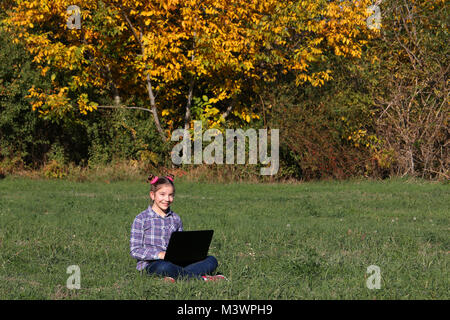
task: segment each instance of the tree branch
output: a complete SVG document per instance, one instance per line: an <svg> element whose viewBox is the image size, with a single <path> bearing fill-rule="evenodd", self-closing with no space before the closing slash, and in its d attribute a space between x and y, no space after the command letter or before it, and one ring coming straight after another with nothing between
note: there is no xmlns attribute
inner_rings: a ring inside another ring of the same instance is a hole
<svg viewBox="0 0 450 320"><path fill-rule="evenodd" d="M189 129L189 125L191 116L191 108L193 93L194 84L195 82L195 78L193 77L190 82L189 86L188 99L186 106L186 109L184 122L185 122L184 126L186 130Z"/></svg>
<svg viewBox="0 0 450 320"><path fill-rule="evenodd" d="M166 140L166 137L160 123L155 101L155 96L153 92L151 80L149 73L147 72L146 78L147 88L148 93L151 107L151 112L153 116L155 123L157 129L163 139ZM145 54L145 49L142 41L143 35L141 31L138 35L136 30L131 22L122 5L119 3L120 10L123 16L127 22L137 42L141 49L141 53L144 58Z"/></svg>
<svg viewBox="0 0 450 320"><path fill-rule="evenodd" d="M97 108L102 108L119 109L123 108L128 109L135 109L142 110L148 112L153 112L149 109L140 107L136 107L123 105L104 105L102 106L97 106Z"/></svg>
<svg viewBox="0 0 450 320"><path fill-rule="evenodd" d="M232 101L224 113L221 114L223 115L221 115L224 119L228 116L235 105L237 101L237 95L235 95L232 100Z"/></svg>

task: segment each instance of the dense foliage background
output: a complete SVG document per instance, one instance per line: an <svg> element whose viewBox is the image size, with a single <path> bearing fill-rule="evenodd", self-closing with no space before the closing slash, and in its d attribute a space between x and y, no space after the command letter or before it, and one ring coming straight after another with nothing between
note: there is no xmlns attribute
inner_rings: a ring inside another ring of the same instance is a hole
<svg viewBox="0 0 450 320"><path fill-rule="evenodd" d="M243 56L242 64L254 64L254 74L239 65L240 73L230 73L229 65L208 69L209 63L200 70L183 69L187 75L197 74L195 84L182 78L165 80L166 87L159 92L163 96L155 105L162 130L170 131L201 119L208 127L227 128L280 128L280 171L273 179L314 179L333 178L342 179L362 176L378 178L407 175L433 179L449 179L449 132L448 83L449 79L448 8L444 0L424 1L403 0L399 1L378 1L381 10L382 24L380 31L371 36L361 33L360 54L336 54L336 47L323 47L320 54L311 58L310 73L313 79L302 83L295 71L295 58L285 69L277 59L288 58L275 55L268 49L261 47L259 53L271 65L272 79L263 77L264 63ZM87 112L81 112L76 108L53 112L39 112L29 88L38 88L43 92L50 92L55 85L55 78L61 84L70 83L73 75L51 63L41 64L34 59L37 53L30 52L30 44L18 37L18 32L40 33L32 27L24 31L18 27L20 21L30 22L19 11L21 1L5 1L1 3L0 56L0 175L23 170L40 170L48 177L61 178L69 175L74 168L90 168L123 162L143 173L153 170L174 169L170 158L171 142L163 139L150 109L144 110L149 104L147 94L127 96L127 88L115 90L111 84L99 82L86 90L91 100L85 102ZM203 166L215 174L261 179L259 172L253 165L234 165L232 170L227 166ZM277 50L294 50L290 42L274 33ZM314 83L314 74L331 69L330 80ZM329 29L308 30L310 39L323 34L330 40ZM107 15L114 1L103 1L102 14ZM229 95L216 100L212 98L218 87ZM220 82L226 82L227 76L237 84L234 91ZM120 107L116 100L119 91L123 102L135 109ZM222 119L217 116L226 112L229 104L235 108ZM198 169L193 166L183 165L183 172ZM112 108L95 108L93 101ZM174 95L176 87L184 93ZM301 36L303 31L295 31L294 36ZM212 58L203 53L205 62ZM289 10L290 2L286 2L285 10ZM43 65L50 69L42 73ZM109 53L113 61L116 53ZM218 83L214 88L212 80Z"/></svg>

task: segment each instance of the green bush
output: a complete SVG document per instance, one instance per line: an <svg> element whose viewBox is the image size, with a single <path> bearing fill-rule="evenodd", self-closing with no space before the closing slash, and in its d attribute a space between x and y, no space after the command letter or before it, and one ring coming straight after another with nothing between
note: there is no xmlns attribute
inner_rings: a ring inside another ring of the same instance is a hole
<svg viewBox="0 0 450 320"><path fill-rule="evenodd" d="M0 160L4 167L8 167L8 171L13 170L15 166L22 167L26 167L41 157L48 149L51 143L50 134L55 128L37 117L35 113L31 111L31 107L25 97L28 93L27 91L32 84L40 83L45 86L50 84L40 77L38 72L32 67L31 58L20 46L12 44L12 39L5 33L0 31L0 77Z"/></svg>
<svg viewBox="0 0 450 320"><path fill-rule="evenodd" d="M296 87L293 80L288 77L279 80L276 86L265 92L264 97L270 111L269 123L271 128L280 128L280 146L283 163L288 166L283 170L286 174L296 178L308 179L315 179L332 178L343 179L355 176L361 176L365 174L365 167L371 160L370 149L364 145L357 145L349 142L347 137L357 128L370 132L373 126L370 114L370 102L367 94L361 91L361 86L357 84L352 84L353 79L334 73L335 80L321 88L301 87Z"/></svg>
<svg viewBox="0 0 450 320"><path fill-rule="evenodd" d="M167 163L168 158L164 157L166 148L161 142L149 114L144 112L131 110L109 110L101 109L86 116L70 114L62 119L44 119L38 116L38 112L33 112L26 97L31 86L39 84L43 88L50 88L51 80L41 76L33 66L31 56L19 45L14 45L9 35L0 31L0 106L0 165L4 171L11 172L18 169L33 169L42 168L48 163L47 170L52 173L56 163L60 166L66 166L71 163L83 166L90 164L94 165L107 164L113 160L128 159L134 159L156 165ZM56 177L62 177L60 173L55 173ZM103 101L110 102L104 96Z"/></svg>

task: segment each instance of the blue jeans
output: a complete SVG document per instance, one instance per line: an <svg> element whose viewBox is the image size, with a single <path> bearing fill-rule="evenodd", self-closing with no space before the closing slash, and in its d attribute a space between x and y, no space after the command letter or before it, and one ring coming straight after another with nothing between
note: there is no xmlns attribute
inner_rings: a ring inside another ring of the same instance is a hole
<svg viewBox="0 0 450 320"><path fill-rule="evenodd" d="M156 274L162 276L168 276L174 278L186 277L187 278L199 278L203 275L209 274L213 272L217 268L218 264L217 259L213 256L207 256L207 258L198 262L193 263L184 267L179 266L167 261L163 260L157 260L150 262L150 264L146 266L146 270L148 274Z"/></svg>

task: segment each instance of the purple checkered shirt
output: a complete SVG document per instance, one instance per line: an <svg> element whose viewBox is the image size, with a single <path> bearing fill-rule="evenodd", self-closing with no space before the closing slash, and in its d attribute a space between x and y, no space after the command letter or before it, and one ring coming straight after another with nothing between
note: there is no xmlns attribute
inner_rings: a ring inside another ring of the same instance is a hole
<svg viewBox="0 0 450 320"><path fill-rule="evenodd" d="M169 208L169 211L164 218L153 211L150 205L146 210L137 215L131 227L130 248L130 255L137 260L137 270L143 270L148 265L150 260L155 260L159 259L158 254L161 251L166 251L171 234L175 231L183 231L183 225L180 217Z"/></svg>

